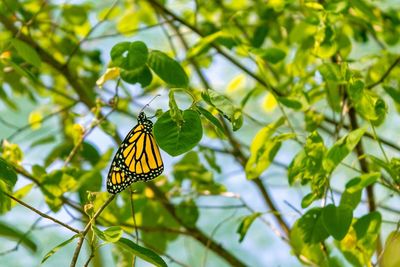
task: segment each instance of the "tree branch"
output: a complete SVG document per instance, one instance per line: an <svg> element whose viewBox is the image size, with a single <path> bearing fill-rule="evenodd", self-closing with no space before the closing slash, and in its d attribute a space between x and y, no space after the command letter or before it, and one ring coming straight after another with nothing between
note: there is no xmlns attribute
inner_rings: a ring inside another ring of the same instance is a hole
<svg viewBox="0 0 400 267"><path fill-rule="evenodd" d="M46 214L38 210L26 203L5 192L1 192L13 200L25 207L31 210L36 213L42 217L50 220L76 233L79 233L79 230L76 229Z"/></svg>
<svg viewBox="0 0 400 267"><path fill-rule="evenodd" d="M71 261L70 267L75 267L78 257L86 235L89 231L91 228L91 226L94 221L102 212L112 201L116 196L115 194L112 194L99 209L89 221L86 226L82 232L79 232L80 236L80 238L78 241L77 246L74 253L73 257Z"/></svg>
<svg viewBox="0 0 400 267"><path fill-rule="evenodd" d="M211 45L217 52L234 65L240 69L251 77L266 88L271 91L278 96L284 96L278 89L274 87L266 81L260 76L256 74L241 63L232 56L227 53L220 47L214 42L212 42ZM151 4L163 13L172 17L176 21L187 27L200 36L203 37L205 36L198 28L192 25L177 15L161 4L156 0L148 0Z"/></svg>
<svg viewBox="0 0 400 267"><path fill-rule="evenodd" d="M398 57L390 66L381 77L379 80L367 86L367 89L371 89L383 82L390 74L392 70L396 67L396 65L400 63L400 57Z"/></svg>
<svg viewBox="0 0 400 267"><path fill-rule="evenodd" d="M361 170L365 173L369 173L370 169L367 161L365 157L364 156L365 154L362 142L362 140L360 140L358 144L356 146L356 151ZM373 184L366 187L368 201L369 211L372 212L376 211L376 206L374 193ZM353 131L359 128L355 110L352 106L349 111L349 115L351 126ZM378 234L377 247L377 255L380 255L382 251L382 245L380 240L380 236Z"/></svg>
<svg viewBox="0 0 400 267"><path fill-rule="evenodd" d="M167 198L163 192L153 183L149 181L148 187L153 191L155 195L160 201L164 207L178 223L182 225L188 232L190 232L193 237L205 246L207 246L217 254L220 256L233 266L246 266L246 264L244 263L233 254L228 251L205 234L195 226L189 226L184 223L177 215L174 206L170 204Z"/></svg>

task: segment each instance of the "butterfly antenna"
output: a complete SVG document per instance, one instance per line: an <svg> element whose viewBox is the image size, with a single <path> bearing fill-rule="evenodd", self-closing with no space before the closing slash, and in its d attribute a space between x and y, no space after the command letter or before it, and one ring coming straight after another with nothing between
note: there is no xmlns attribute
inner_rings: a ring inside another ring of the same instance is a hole
<svg viewBox="0 0 400 267"><path fill-rule="evenodd" d="M143 107L140 111L139 114L141 112L147 107L152 103L150 102L152 102L158 97L162 95L158 94L155 96L144 106Z"/></svg>

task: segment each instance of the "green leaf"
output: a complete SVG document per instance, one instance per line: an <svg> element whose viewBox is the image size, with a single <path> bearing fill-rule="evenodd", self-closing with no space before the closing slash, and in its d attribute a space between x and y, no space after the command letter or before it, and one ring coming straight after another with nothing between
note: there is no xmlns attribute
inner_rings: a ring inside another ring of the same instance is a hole
<svg viewBox="0 0 400 267"><path fill-rule="evenodd" d="M195 202L191 199L180 202L176 207L176 214L181 220L184 224L186 226L191 227L195 227L197 221L199 217L199 212Z"/></svg>
<svg viewBox="0 0 400 267"><path fill-rule="evenodd" d="M59 250L63 247L70 243L71 242L76 238L80 236L79 234L76 234L69 239L63 242L55 247L44 256L41 262L42 264L46 261Z"/></svg>
<svg viewBox="0 0 400 267"><path fill-rule="evenodd" d="M391 98L398 104L400 104L400 91L390 86L383 86L384 89L388 95L390 95Z"/></svg>
<svg viewBox="0 0 400 267"><path fill-rule="evenodd" d="M17 181L17 175L12 165L11 165L6 161L4 159L0 158L0 181L4 182L11 191Z"/></svg>
<svg viewBox="0 0 400 267"><path fill-rule="evenodd" d="M200 39L200 41L190 48L187 54L187 57L190 58L196 57L207 52L211 47L212 43L218 43L223 45L229 48L232 48L235 44L236 46L236 41L227 33L220 31L211 34L207 36Z"/></svg>
<svg viewBox="0 0 400 267"><path fill-rule="evenodd" d="M340 203L339 205L343 207L344 206L346 206L352 210L353 210L357 207L361 200L362 195L362 191L349 192L348 190L345 190L341 196Z"/></svg>
<svg viewBox="0 0 400 267"><path fill-rule="evenodd" d="M140 246L125 238L121 238L116 244L120 246L124 249L130 252L130 253L139 257L145 261L150 263L156 266L164 267L168 266L160 256L155 253L151 250Z"/></svg>
<svg viewBox="0 0 400 267"><path fill-rule="evenodd" d="M326 266L322 263L325 263L326 259L325 253L322 249L319 243L315 244L311 244L304 241L304 231L299 225L299 220L293 226L290 231L289 239L293 252L299 259L301 261L303 256L308 260L315 264L315 266ZM327 237L328 235L327 233L323 234ZM309 265L307 262L304 264Z"/></svg>
<svg viewBox="0 0 400 267"><path fill-rule="evenodd" d="M261 57L262 58L269 63L275 64L281 61L286 57L286 53L282 50L278 48L266 48L268 49L263 49L260 51L258 51L258 53Z"/></svg>
<svg viewBox="0 0 400 267"><path fill-rule="evenodd" d="M1 237L14 240L20 243L25 247L29 249L33 252L37 252L37 246L35 242L31 239L28 237L27 233L22 232L11 225L5 223L0 221L0 235Z"/></svg>
<svg viewBox="0 0 400 267"><path fill-rule="evenodd" d="M107 120L105 120L100 123L100 128L107 134L111 136L115 136L116 134L116 125L113 123Z"/></svg>
<svg viewBox="0 0 400 267"><path fill-rule="evenodd" d="M183 120L183 117L182 112L179 108L176 102L174 94L175 92L174 90L170 90L168 96L169 94L169 104L170 112L169 110L172 119L175 123L179 125L182 124Z"/></svg>
<svg viewBox="0 0 400 267"><path fill-rule="evenodd" d="M370 120L375 125L380 125L383 121L385 117L387 112L387 108L386 104L383 99L382 99L374 92L370 90L364 88L364 83L360 80L356 80L351 82L350 83L347 91L354 106L357 111L357 113L367 120Z"/></svg>
<svg viewBox="0 0 400 267"><path fill-rule="evenodd" d="M151 84L151 82L153 78L152 74L150 70L147 66L144 66L139 68L131 70L121 70L120 76L122 80L123 80L128 83L133 84L140 83L143 88Z"/></svg>
<svg viewBox="0 0 400 267"><path fill-rule="evenodd" d="M191 187L195 190L200 192L203 190L207 190L211 192L215 192L215 186L217 185L214 181L213 176L213 172L208 170L203 164L200 160L197 152L191 151L184 155L184 156L179 162L174 165L173 172L174 177L177 182L182 185L183 181L186 180L190 181Z"/></svg>
<svg viewBox="0 0 400 267"><path fill-rule="evenodd" d="M108 228L103 231L102 231L95 226L92 226L92 229L96 235L98 237L101 239L106 242L115 243L119 241L122 236L123 232L122 228L119 226L113 226Z"/></svg>
<svg viewBox="0 0 400 267"><path fill-rule="evenodd" d="M219 120L214 116L207 110L200 106L197 106L197 108L204 117L210 122L219 130L222 132L220 133L224 133L224 129Z"/></svg>
<svg viewBox="0 0 400 267"><path fill-rule="evenodd" d="M28 44L18 39L12 39L11 42L14 47L17 51L17 52L25 61L38 68L41 66L41 59L37 51Z"/></svg>
<svg viewBox="0 0 400 267"><path fill-rule="evenodd" d="M190 150L198 144L201 139L203 134L202 129L201 121L199 115L196 111L190 110L184 110L183 113L183 121L181 125L179 125L171 119L170 111L165 112L157 121L154 126L154 134L158 144L162 149L172 156L176 156L184 153Z"/></svg>
<svg viewBox="0 0 400 267"><path fill-rule="evenodd" d="M377 172L372 173L364 174L358 177L356 177L349 181L346 185L346 191L350 192L348 193L353 193L359 191L360 191L366 187L374 183L380 178L381 174Z"/></svg>
<svg viewBox="0 0 400 267"><path fill-rule="evenodd" d="M357 236L358 239L362 239L368 237L368 235L372 235L373 234L375 235L379 233L380 226L382 221L381 214L378 212L372 212L366 215L365 215L357 220L354 224L354 228L356 232Z"/></svg>
<svg viewBox="0 0 400 267"><path fill-rule="evenodd" d="M252 46L257 48L261 47L264 42L264 41L267 36L269 30L267 26L263 24L258 26L257 26L252 37L252 38L251 42Z"/></svg>
<svg viewBox="0 0 400 267"><path fill-rule="evenodd" d="M17 177L16 173L14 169L8 162L1 158L0 159L0 214L2 214L10 210L11 208L11 201L9 197L2 193L12 194L12 190L17 181Z"/></svg>
<svg viewBox="0 0 400 267"><path fill-rule="evenodd" d="M284 123L284 119L280 118L275 122L263 128L257 133L252 142L250 149L250 155L249 159L246 164L245 170L248 179L253 179L261 175L269 166L272 162L280 147L282 142L295 137L295 134L283 134L273 137L272 136L278 127L279 127Z"/></svg>
<svg viewBox="0 0 400 267"><path fill-rule="evenodd" d="M54 212L58 211L61 207L63 202L60 197L66 192L76 188L77 183L74 178L74 174L69 172L71 171L67 169L62 170L56 170L44 176L40 188L44 195L46 203L49 205L50 209Z"/></svg>
<svg viewBox="0 0 400 267"><path fill-rule="evenodd" d="M230 99L223 95L213 90L209 89L205 92L207 93L202 92L202 98L209 104L214 107L227 119L231 122L233 130L235 131L241 128L241 127L243 123L243 119L241 109L235 106Z"/></svg>
<svg viewBox="0 0 400 267"><path fill-rule="evenodd" d="M146 63L148 58L148 51L147 47L144 42L139 41L135 41L135 42L130 43L127 58L128 65L130 70L143 67Z"/></svg>
<svg viewBox="0 0 400 267"><path fill-rule="evenodd" d="M341 206L337 207L332 204L330 204L322 209L322 218L323 224L328 233L336 239L341 241L346 235L349 230L353 218L352 209L346 206Z"/></svg>
<svg viewBox="0 0 400 267"><path fill-rule="evenodd" d="M112 61L112 65L124 69L129 69L129 63L127 55L130 48L130 42L120 42L113 46L110 52L110 54Z"/></svg>
<svg viewBox="0 0 400 267"><path fill-rule="evenodd" d="M262 213L258 212L257 212L243 218L236 232L240 235L239 242L242 242L248 231L255 219L262 215Z"/></svg>
<svg viewBox="0 0 400 267"><path fill-rule="evenodd" d="M373 10L373 8L372 6L368 6L363 0L354 0L350 2L352 6L360 11L368 18L367 21L376 21L377 19L372 10Z"/></svg>
<svg viewBox="0 0 400 267"><path fill-rule="evenodd" d="M400 266L400 232L398 231L392 231L388 236L385 243L385 247L383 250L383 254L382 254L379 266L386 267L395 267Z"/></svg>
<svg viewBox="0 0 400 267"><path fill-rule="evenodd" d="M63 9L62 16L68 23L75 25L82 25L86 22L87 18L87 14L84 6L80 5L75 5L65 4L67 5L63 5Z"/></svg>
<svg viewBox="0 0 400 267"><path fill-rule="evenodd" d="M298 219L297 224L301 233L303 241L308 244L313 244L321 242L325 240L329 235L325 228L323 224L322 212L322 208L313 208L306 212L302 217Z"/></svg>
<svg viewBox="0 0 400 267"><path fill-rule="evenodd" d="M314 201L318 199L318 197L314 192L310 193L303 197L303 198L301 202L301 207L304 209L311 205Z"/></svg>
<svg viewBox="0 0 400 267"><path fill-rule="evenodd" d="M288 97L277 97L278 101L284 105L295 110L300 110L303 106L301 102L297 99Z"/></svg>
<svg viewBox="0 0 400 267"><path fill-rule="evenodd" d="M250 157L246 164L245 170L247 175L247 179L253 179L260 176L270 165L274 159L280 148L283 141L295 138L296 135L293 133L286 133L288 134L283 134L273 137L269 139L264 139L264 143L262 143L258 148L259 143L261 139L260 136L256 136L252 143ZM261 136L264 133L259 132Z"/></svg>
<svg viewBox="0 0 400 267"><path fill-rule="evenodd" d="M171 86L175 87L184 88L188 86L189 81L187 76L184 70L179 63L162 52L157 50L153 50L149 55L148 62L148 66L164 81Z"/></svg>
<svg viewBox="0 0 400 267"><path fill-rule="evenodd" d="M31 143L31 148L41 145L52 143L55 143L56 139L54 135L49 135L51 136L47 136L34 141L34 142Z"/></svg>
<svg viewBox="0 0 400 267"><path fill-rule="evenodd" d="M297 181L301 181L301 184L305 184L311 181L313 183L318 183L326 177L326 173L322 166L322 163L327 149L324 144L322 138L317 131L313 131L307 138L306 143L303 150L298 153L294 158L289 166L288 170L288 174L289 184L292 185Z"/></svg>
<svg viewBox="0 0 400 267"><path fill-rule="evenodd" d="M326 157L324 158L323 165L328 173L332 172L341 162L355 147L361 139L364 134L366 130L365 128L360 128L349 133L336 142L332 147L327 153Z"/></svg>
<svg viewBox="0 0 400 267"><path fill-rule="evenodd" d="M23 199L31 190L34 186L35 185L33 182L22 187L16 191L14 192L13 196L18 199ZM12 208L13 207L18 203L16 201L12 201L11 204Z"/></svg>

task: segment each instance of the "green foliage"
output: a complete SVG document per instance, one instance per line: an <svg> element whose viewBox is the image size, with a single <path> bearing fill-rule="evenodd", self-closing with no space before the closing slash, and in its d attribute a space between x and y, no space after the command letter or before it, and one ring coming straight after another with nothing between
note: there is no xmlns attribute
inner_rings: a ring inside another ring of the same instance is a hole
<svg viewBox="0 0 400 267"><path fill-rule="evenodd" d="M41 262L42 264L46 261L57 252L62 248L70 243L75 239L79 237L79 235L77 234L75 235L61 243L48 252L43 258Z"/></svg>
<svg viewBox="0 0 400 267"><path fill-rule="evenodd" d="M343 240L338 243L338 246L345 257L353 266L364 266L369 264L369 260L372 256L374 252L381 224L382 219L380 213L376 212L372 212L354 221L350 230Z"/></svg>
<svg viewBox="0 0 400 267"><path fill-rule="evenodd" d="M324 241L329 235L329 234L324 226L324 219L323 217L324 209L320 208L313 208L306 212L297 222L299 230L297 230L301 233L301 237L304 243L309 244L315 244Z"/></svg>
<svg viewBox="0 0 400 267"><path fill-rule="evenodd" d="M341 205L342 206L337 207L332 204L330 204L323 208L322 213L322 218L323 224L328 233L336 239L341 241L345 237L350 227L352 220L353 214L352 216L352 211L349 207Z"/></svg>
<svg viewBox="0 0 400 267"><path fill-rule="evenodd" d="M199 143L202 137L202 127L200 117L196 111L192 110L183 110L182 115L183 121L179 122L174 121L171 115L171 109L162 115L157 121L154 126L154 134L158 144L161 148L172 156L176 156L184 153L190 150Z"/></svg>
<svg viewBox="0 0 400 267"><path fill-rule="evenodd" d="M121 228L122 227L116 226L110 227L102 231L93 225L92 229L96 236L107 243L115 243L119 241L121 239L123 232Z"/></svg>
<svg viewBox="0 0 400 267"><path fill-rule="evenodd" d="M287 240L301 264L312 266L369 266L378 259L381 266L398 266L398 228L396 203L400 190L400 163L397 136L397 116L400 111L400 15L394 1L249 1L106 1L78 1L62 4L57 1L26 1L2 0L0 11L0 214L12 219L39 210L37 216L47 215L67 223L64 212L75 221L86 222L100 210L99 216L91 221L91 230L84 240L97 256L99 245L113 243L101 249L112 249L116 266L132 266L132 255L141 257L151 265L166 266L164 260L146 248L152 249L169 259L193 265L192 258L183 258L171 248L183 242L193 255L206 252L202 265L263 266L263 257L252 257L237 244L244 240L255 249L255 255L264 251L264 233L272 232ZM145 111L154 124L153 131L163 156L164 174L149 183L132 183L133 194L123 191L106 207L101 206L111 197L103 190L111 159L122 139L122 132L133 126L139 111ZM15 219L15 225L2 224L0 234L27 247L34 257L43 257L35 252L49 249L42 240L50 231L39 222L26 225ZM240 220L237 230L238 241L232 244L226 224L219 222L228 215ZM254 221L267 211L269 220L278 219L274 231L264 225L249 231ZM134 201L135 220L139 228L139 245L121 236L135 233L130 201ZM290 207L299 208L297 217L291 218L275 185L279 186ZM47 254L43 262L77 237L69 238L59 231L65 241ZM241 207L258 211L243 217L243 213L230 213L237 204ZM9 255L0 250L0 256L19 264L19 251ZM288 265L290 252L286 251L287 257L274 265ZM386 243L384 252L378 257L380 239ZM89 264L105 265L96 255ZM375 211L367 213L367 205L375 202ZM291 197L295 191L301 194L298 200ZM281 244L275 242L273 250L280 249ZM248 197L252 185L257 190ZM82 251L76 264L82 264ZM29 237L32 230L38 240ZM11 201L11 196L24 202ZM71 261L71 254L62 258Z"/></svg>
<svg viewBox="0 0 400 267"><path fill-rule="evenodd" d="M229 100L226 96L222 95L217 92L213 90L208 90L204 92L202 92L202 98L209 104L216 108L221 114L222 115L230 121L232 125L232 129L235 131L240 129L243 123L243 119L242 114L240 109L233 104L231 100Z"/></svg>
<svg viewBox="0 0 400 267"><path fill-rule="evenodd" d="M171 86L174 87L186 88L188 85L188 78L186 74L181 65L161 51L153 50L149 55L148 63L151 69L164 81Z"/></svg>
<svg viewBox="0 0 400 267"><path fill-rule="evenodd" d="M400 256L398 252L400 248L400 234L398 231L394 231L389 234L389 235L386 240L386 242L380 262L381 266L386 267L394 267L399 265L400 263Z"/></svg>
<svg viewBox="0 0 400 267"><path fill-rule="evenodd" d="M277 135L278 136L272 136L279 127L284 123L284 119L280 118L275 122L267 126L259 131L254 138L251 145L250 150L251 154L245 168L248 179L253 179L259 176L269 167L280 148L283 141L295 138L295 134L290 133Z"/></svg>
<svg viewBox="0 0 400 267"><path fill-rule="evenodd" d="M139 257L144 260L158 267L164 267L168 266L160 256L159 256L151 250L140 246L125 238L121 238L116 244L129 252L134 255Z"/></svg>
<svg viewBox="0 0 400 267"><path fill-rule="evenodd" d="M351 132L347 135L338 140L327 152L327 154L323 162L323 165L327 172L332 172L338 165L355 147L361 139L365 132L365 129L358 129Z"/></svg>
<svg viewBox="0 0 400 267"><path fill-rule="evenodd" d="M16 39L12 39L11 42L13 46L16 50L19 55L27 62L33 65L34 66L39 68L41 64L41 59L36 50L24 42L20 40Z"/></svg>
<svg viewBox="0 0 400 267"><path fill-rule="evenodd" d="M0 214L2 214L10 210L11 208L11 202L10 198L6 195L4 194L11 194L13 189L17 181L17 176L12 166L8 163L4 159L0 158Z"/></svg>
<svg viewBox="0 0 400 267"><path fill-rule="evenodd" d="M263 214L261 213L257 212L243 218L237 230L237 233L240 235L239 242L242 242L244 239L250 227L255 220L256 219L261 215Z"/></svg>

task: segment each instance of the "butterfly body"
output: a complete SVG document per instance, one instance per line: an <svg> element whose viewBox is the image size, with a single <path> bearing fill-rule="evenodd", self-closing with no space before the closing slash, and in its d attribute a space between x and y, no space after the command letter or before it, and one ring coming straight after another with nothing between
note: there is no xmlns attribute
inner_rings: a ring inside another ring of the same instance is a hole
<svg viewBox="0 0 400 267"><path fill-rule="evenodd" d="M141 181L148 181L154 179L162 173L164 168L160 152L152 133L153 124L142 111L138 117L138 123L128 134L120 146L113 160L108 174L107 185L108 192L115 194L120 192L134 182Z"/></svg>

